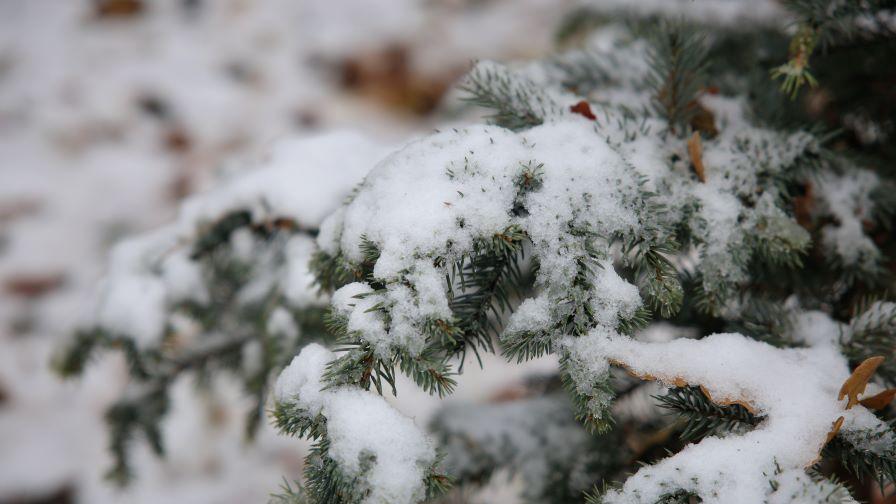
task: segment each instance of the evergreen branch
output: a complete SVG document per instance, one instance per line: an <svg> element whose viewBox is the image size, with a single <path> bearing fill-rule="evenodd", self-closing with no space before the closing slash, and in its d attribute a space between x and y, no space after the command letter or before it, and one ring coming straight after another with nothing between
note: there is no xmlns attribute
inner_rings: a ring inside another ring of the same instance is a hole
<svg viewBox="0 0 896 504"><path fill-rule="evenodd" d="M510 360L514 360L519 363L553 353L553 331L523 331L512 333L504 333L501 338L502 352L505 357Z"/></svg>
<svg viewBox="0 0 896 504"><path fill-rule="evenodd" d="M555 114L558 109L552 98L525 77L515 74L503 66L491 63L478 63L469 73L459 88L468 94L466 101L474 105L490 109L494 111L489 118L495 124L513 130L520 130L539 125L549 116Z"/></svg>
<svg viewBox="0 0 896 504"><path fill-rule="evenodd" d="M191 258L195 260L204 256L218 249L228 242L233 233L239 229L249 227L252 222L252 217L250 212L245 210L240 210L226 215L215 222L203 233L200 234L195 241L191 254Z"/></svg>
<svg viewBox="0 0 896 504"><path fill-rule="evenodd" d="M267 504L310 504L307 494L304 489L298 481L294 481L295 486L294 489L290 482L284 478L284 480L280 487L280 492L270 495L269 499Z"/></svg>
<svg viewBox="0 0 896 504"><path fill-rule="evenodd" d="M791 314L785 306L783 300L751 297L742 302L743 309L738 320L730 322L730 331L744 334L778 347L794 346L795 344L789 337L792 331L792 319Z"/></svg>
<svg viewBox="0 0 896 504"><path fill-rule="evenodd" d="M312 446L310 453L306 458L305 479L307 492L315 504L360 504L369 493L369 489L365 489L363 482L363 474L368 471L375 461L373 456L369 454L361 462L361 471L359 475L352 477L345 474L340 467L338 463L327 455L329 448L329 441L324 437Z"/></svg>
<svg viewBox="0 0 896 504"><path fill-rule="evenodd" d="M590 482L608 478L624 466L629 454L625 448L619 446L621 440L618 435L591 436L573 416L568 399L564 394L556 392L546 396L527 398L497 403L447 406L440 411L430 425L445 456L446 471L452 476L458 489L479 487L488 483L500 471L522 476L520 496L525 502L579 503ZM579 474L576 478L569 478L571 473Z"/></svg>
<svg viewBox="0 0 896 504"><path fill-rule="evenodd" d="M55 356L52 364L55 371L63 377L68 378L81 375L95 353L99 349L119 349L125 357L131 375L140 379L149 378L148 361L158 360L157 352L141 352L131 338L119 335L114 335L99 327L77 331L68 346Z"/></svg>
<svg viewBox="0 0 896 504"><path fill-rule="evenodd" d="M636 278L640 279L641 289L650 308L665 318L671 317L681 309L684 294L676 269L666 256L672 255L677 247L674 242L659 244L648 243L642 239L635 239L623 244L623 250L628 263L634 266L634 273Z"/></svg>
<svg viewBox="0 0 896 504"><path fill-rule="evenodd" d="M686 422L681 435L682 440L689 442L698 440L712 433L727 432L740 432L751 428L759 424L763 419L752 414L745 407L735 404L723 406L710 401L699 388L693 387L671 388L665 395L653 397L660 402L660 407L675 413Z"/></svg>
<svg viewBox="0 0 896 504"><path fill-rule="evenodd" d="M855 315L850 321L848 335L844 335L841 342L841 348L844 354L853 362L860 362L870 357L880 355L892 357L896 351L894 344L894 335L896 335L896 303L868 298L858 303L854 311ZM896 364L891 357L878 368L877 373L889 387L896 385Z"/></svg>
<svg viewBox="0 0 896 504"><path fill-rule="evenodd" d="M164 447L159 426L169 407L167 389L163 383L150 386L146 391L136 397L119 400L108 409L105 415L105 420L109 429L109 446L113 459L113 466L106 472L105 477L118 485L126 485L133 477L129 461L129 449L135 434L141 431L154 453L160 456L164 454Z"/></svg>
<svg viewBox="0 0 896 504"><path fill-rule="evenodd" d="M561 356L560 363L560 374L562 385L571 399L576 420L582 424L589 433L596 434L602 434L608 432L614 424L614 420L611 414L610 408L614 394L610 381L609 373L603 376L594 377L586 390L572 375L577 372L575 364L568 356Z"/></svg>
<svg viewBox="0 0 896 504"><path fill-rule="evenodd" d="M374 283L373 272L373 266L379 256L379 250L375 243L363 236L360 247L364 260L359 264L355 264L345 258L341 252L333 256L322 250L315 251L309 266L315 275L315 280L320 289L325 292L332 292L347 284L357 281L370 281Z"/></svg>
<svg viewBox="0 0 896 504"><path fill-rule="evenodd" d="M478 240L474 247L474 252L453 264L448 289L450 294L449 305L456 319L454 323L460 330L460 339L451 352L464 354L469 347L478 355L478 348L493 352L491 337L500 333L497 324L503 314L511 309L511 295L521 282L519 263L523 257L524 249L523 244L527 237L518 227L512 226L488 239Z"/></svg>
<svg viewBox="0 0 896 504"><path fill-rule="evenodd" d="M680 25L664 24L659 27L656 34L652 39L648 55L649 71L647 83L654 91L653 101L654 111L668 122L671 133L681 136L686 136L692 118L697 114L699 107L697 99L703 86L707 49L704 39Z"/></svg>
<svg viewBox="0 0 896 504"><path fill-rule="evenodd" d="M305 486L294 491L283 492L287 498L294 498L294 494L307 500L297 500L298 503L311 502L318 504L361 504L373 490L368 479L369 473L378 462L376 454L364 449L359 454L359 468L348 470L330 455L330 439L328 429L328 420L324 415L323 410L316 412L309 411L297 401L287 400L280 400L275 403L273 414L275 425L283 434L308 438L315 441L306 457L305 464ZM433 498L444 492L451 484L451 479L437 471L436 467L439 463L438 457L426 470L423 483L427 498Z"/></svg>
<svg viewBox="0 0 896 504"><path fill-rule="evenodd" d="M882 455L876 454L870 451L859 450L839 438L836 438L827 445L823 451L823 458L836 460L858 478L865 480L874 480L883 488L886 484L896 481L896 454Z"/></svg>

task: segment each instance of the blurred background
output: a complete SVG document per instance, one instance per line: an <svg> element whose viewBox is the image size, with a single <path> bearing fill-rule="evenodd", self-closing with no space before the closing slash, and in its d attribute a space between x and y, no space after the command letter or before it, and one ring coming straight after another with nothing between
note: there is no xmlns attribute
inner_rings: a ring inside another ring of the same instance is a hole
<svg viewBox="0 0 896 504"><path fill-rule="evenodd" d="M176 384L172 410L164 426L169 455L162 461L138 444L135 448L135 483L123 490L109 486L101 477L109 462L103 411L124 387L127 375L121 356L102 357L81 380L62 382L48 367L54 351L84 315L112 243L171 220L182 198L209 187L217 173L246 165L278 139L348 128L394 143L441 125L465 121L451 87L475 59L523 59L543 55L552 48L555 28L574 2L563 0L0 0L0 503L238 503L263 502L283 479L300 475L304 446L266 427L253 444L242 441L245 402L236 383L200 392L188 381ZM551 361L534 361L524 369L491 357L487 375L470 365L455 398L478 399L513 393L512 385L525 373L554 367ZM435 401L405 386L398 406L425 425ZM510 502L501 489L486 489L471 502Z"/></svg>

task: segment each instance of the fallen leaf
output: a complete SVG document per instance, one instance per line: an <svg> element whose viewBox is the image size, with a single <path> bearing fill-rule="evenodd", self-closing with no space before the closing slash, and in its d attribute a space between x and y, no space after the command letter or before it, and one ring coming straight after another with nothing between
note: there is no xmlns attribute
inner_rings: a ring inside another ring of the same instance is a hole
<svg viewBox="0 0 896 504"><path fill-rule="evenodd" d="M191 149L193 143L188 133L183 128L174 128L165 133L164 138L164 146L170 151L176 153L185 153Z"/></svg>
<svg viewBox="0 0 896 504"><path fill-rule="evenodd" d="M55 274L35 275L24 275L14 276L6 280L4 285L5 291L9 294L24 298L38 298L59 287L63 284L64 276L60 273Z"/></svg>
<svg viewBox="0 0 896 504"><path fill-rule="evenodd" d="M873 396L861 400L860 404L865 407L872 410L881 410L891 403L896 395L896 388L892 388L883 391Z"/></svg>
<svg viewBox="0 0 896 504"><path fill-rule="evenodd" d="M597 118L593 113L588 102L583 100L570 107L570 111L577 114L581 115L591 120L596 120Z"/></svg>
<svg viewBox="0 0 896 504"><path fill-rule="evenodd" d="M848 396L847 410L859 403L858 397L864 392L869 380L879 366L885 359L881 356L875 356L867 359L858 366L844 383L841 388L838 395L838 400L842 400L843 398Z"/></svg>
<svg viewBox="0 0 896 504"><path fill-rule="evenodd" d="M96 5L96 15L102 18L124 18L136 16L142 12L144 8L143 2L139 0L100 0Z"/></svg>
<svg viewBox="0 0 896 504"><path fill-rule="evenodd" d="M712 138L718 135L718 130L715 124L715 118L712 112L708 109L702 106L697 103L695 111L688 124L695 130L706 135L707 137Z"/></svg>
<svg viewBox="0 0 896 504"><path fill-rule="evenodd" d="M702 143L700 133L696 130L687 142L687 148L689 156L695 172L699 180L704 183L706 182L705 170L702 159Z"/></svg>

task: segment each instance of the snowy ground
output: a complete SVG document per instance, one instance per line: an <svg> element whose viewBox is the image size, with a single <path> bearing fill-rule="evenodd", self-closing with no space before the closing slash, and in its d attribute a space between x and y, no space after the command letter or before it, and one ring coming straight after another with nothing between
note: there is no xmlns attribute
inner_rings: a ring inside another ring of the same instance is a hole
<svg viewBox="0 0 896 504"><path fill-rule="evenodd" d="M135 485L122 493L105 485L100 477L107 464L102 409L122 389L125 372L118 358L104 358L79 382L61 383L47 368L54 351L86 311L108 249L119 238L170 221L181 198L208 187L217 172L239 168L278 139L349 126L391 143L431 128L438 113L431 110L447 86L476 58L514 58L540 54L549 48L553 26L563 11L555 0L395 0L387 2L314 0L143 0L0 0L0 448L0 502L57 498L59 502L194 502L198 503L257 502L278 486L281 476L299 474L302 447L267 430L250 447L241 442L242 405L236 383L220 383L214 396L198 397L188 380L176 385L174 412L165 426L170 452L165 462L144 451L137 452ZM485 375L471 367L456 395L460 399L482 398L515 381L521 368ZM422 423L432 411L432 401L407 385L399 402L402 410Z"/></svg>

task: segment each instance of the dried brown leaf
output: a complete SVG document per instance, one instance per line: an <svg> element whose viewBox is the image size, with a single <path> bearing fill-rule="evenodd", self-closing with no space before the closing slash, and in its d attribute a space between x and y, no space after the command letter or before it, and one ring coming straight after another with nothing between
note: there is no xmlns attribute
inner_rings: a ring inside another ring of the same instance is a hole
<svg viewBox="0 0 896 504"><path fill-rule="evenodd" d="M702 140L699 132L695 131L687 142L687 148L691 163L698 178L701 182L705 183L706 179L705 170L702 158Z"/></svg>
<svg viewBox="0 0 896 504"><path fill-rule="evenodd" d="M864 392L869 380L879 366L885 359L881 356L875 356L867 359L858 366L844 383L841 388L838 395L838 401L848 396L847 410L859 403L859 396Z"/></svg>
<svg viewBox="0 0 896 504"><path fill-rule="evenodd" d="M832 429L828 434L825 443L826 444L833 440L839 432L844 422L844 416L840 416L837 420L832 423Z"/></svg>
<svg viewBox="0 0 896 504"><path fill-rule="evenodd" d="M588 102L583 99L570 107L570 111L577 114L581 115L591 120L596 120L596 117L592 111Z"/></svg>
<svg viewBox="0 0 896 504"><path fill-rule="evenodd" d="M881 410L890 404L896 396L896 388L890 388L892 389L887 389L873 396L861 400L860 404L865 407L872 410Z"/></svg>

